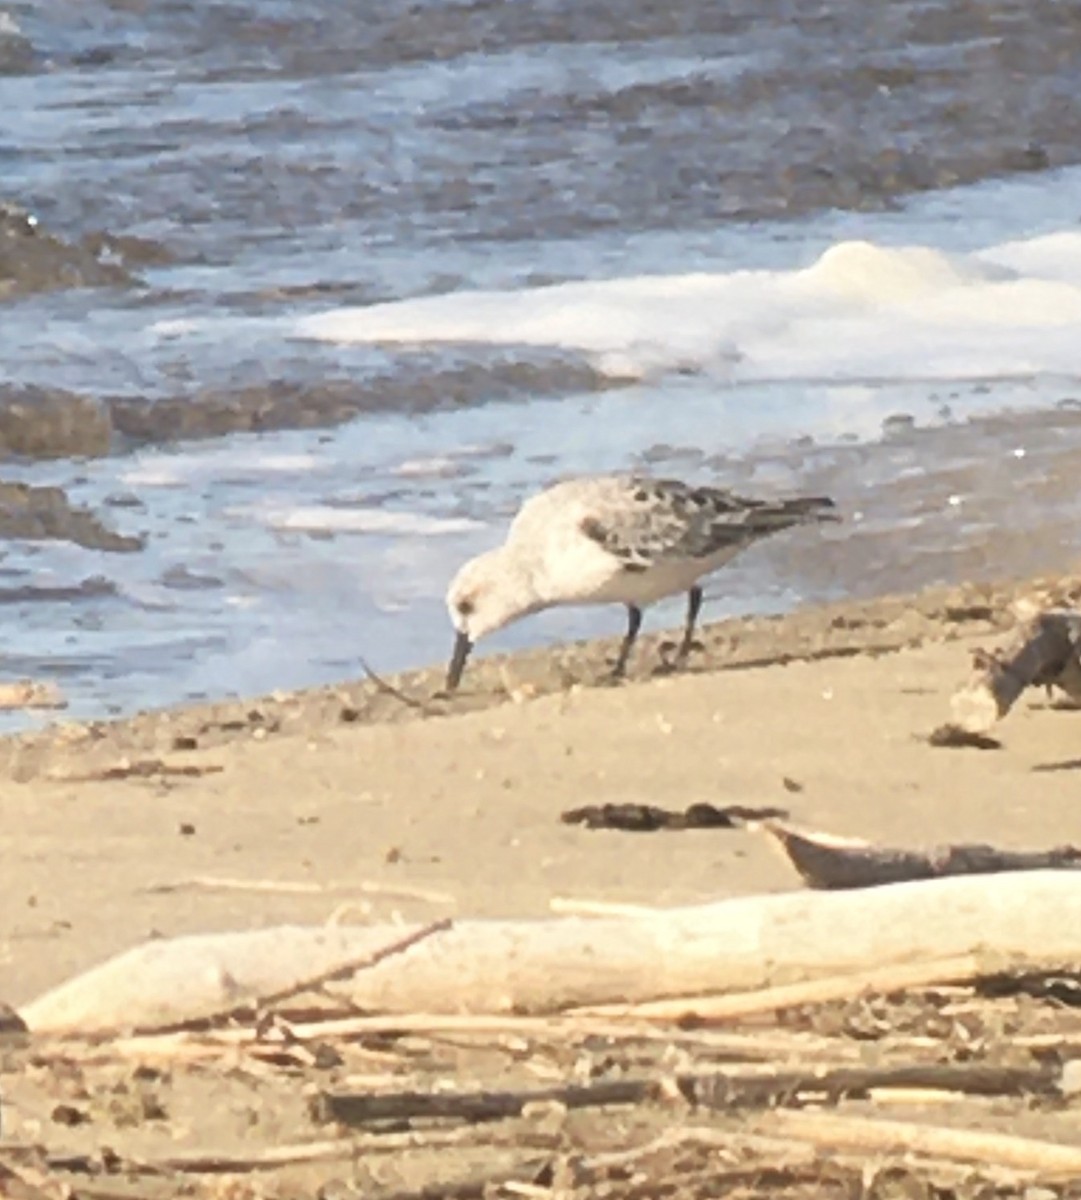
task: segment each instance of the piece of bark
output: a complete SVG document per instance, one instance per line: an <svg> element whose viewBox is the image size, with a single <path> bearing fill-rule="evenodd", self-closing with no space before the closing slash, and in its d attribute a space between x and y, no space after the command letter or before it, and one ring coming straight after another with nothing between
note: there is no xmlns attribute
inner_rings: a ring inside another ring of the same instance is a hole
<svg viewBox="0 0 1081 1200"><path fill-rule="evenodd" d="M1007 647L993 654L981 650L974 654L974 676L951 698L951 708L955 724L968 733L984 734L1006 715L1025 689L1031 686L1058 687L1074 700L1081 700L1081 612L1070 609L1051 609L1026 623Z"/></svg>
<svg viewBox="0 0 1081 1200"><path fill-rule="evenodd" d="M652 832L660 829L737 828L751 822L788 816L786 810L771 807L753 808L737 805L719 807L701 801L691 805L682 811L674 811L650 804L632 803L589 805L563 812L560 820L567 824L582 824L591 829L608 829L635 832Z"/></svg>
<svg viewBox="0 0 1081 1200"><path fill-rule="evenodd" d="M1081 961L1081 872L1045 870L937 879L855 891L799 891L737 898L623 918L555 918L540 920L464 920L323 989L355 1009L366 1013L550 1013L577 1006L741 992L868 970L975 955L988 975L1058 970ZM174 1027L257 1002L260 996L279 994L340 964L400 942L410 926L287 928L150 941L64 984L19 1011L32 1032L93 1032Z"/></svg>
<svg viewBox="0 0 1081 1200"><path fill-rule="evenodd" d="M767 822L763 827L780 845L805 882L815 889L844 889L874 887L886 884L957 876L1046 869L1081 870L1081 849L1065 844L1045 851L1012 851L982 844L944 845L921 851L881 847L819 833L801 832L774 822Z"/></svg>

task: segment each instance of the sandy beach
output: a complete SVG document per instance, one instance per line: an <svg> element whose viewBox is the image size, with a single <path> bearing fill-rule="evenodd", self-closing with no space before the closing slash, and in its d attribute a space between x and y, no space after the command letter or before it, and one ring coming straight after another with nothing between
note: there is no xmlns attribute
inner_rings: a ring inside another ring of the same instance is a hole
<svg viewBox="0 0 1081 1200"><path fill-rule="evenodd" d="M931 748L926 735L949 716L949 695L968 677L972 648L995 645L1032 602L1074 595L1074 578L939 590L707 627L690 672L657 675L664 638L644 638L628 683L597 687L613 643L591 643L517 657L478 659L454 701L427 699L438 690L440 670L376 682L145 715L115 723L68 725L2 743L6 896L0 929L3 999L14 1005L146 937L297 921L320 922L346 903L357 918L547 914L553 898L665 905L800 885L763 834L744 829L627 833L563 824L561 813L582 804L647 803L678 810L697 802L783 808L798 825L900 845L963 840L1036 847L1078 840L1076 718L1031 692L1003 725L1001 750Z"/></svg>
<svg viewBox="0 0 1081 1200"><path fill-rule="evenodd" d="M793 868L760 828L619 832L563 823L562 813L581 804L642 803L679 811L694 803L782 809L793 824L905 847L963 840L1033 848L1078 842L1076 716L1031 691L999 727L997 750L935 748L926 736L949 717L949 697L969 675L973 649L996 646L1039 605L1075 601L1081 579L1070 577L952 588L707 626L691 670L658 674L665 637L645 637L627 683L601 684L611 641L475 662L454 701L436 698L441 671L141 716L112 724L64 724L0 745L6 903L0 916L0 999L17 1008L50 987L147 938L278 924L550 915L563 902L664 906L803 886ZM764 1166L739 1112L675 1116L665 1104L505 1121L442 1133L422 1125L332 1140L307 1103L329 1085L526 1087L576 1071L664 1073L673 1061L706 1068L741 1038L752 1060L767 1051L790 1063L912 1061L964 1062L969 1041L995 1062L1016 1059L1015 1036L1076 1038L1074 1018L1021 996L961 1003L952 1017L947 996L866 999L793 1011L717 1035L726 1050L650 1037L642 1044L524 1042L512 1033L372 1036L338 1053L270 1047L268 1062L242 1058L185 1059L184 1046L119 1055L0 1039L0 1085L10 1146L25 1146L20 1186L44 1163L67 1162L56 1180L111 1170L103 1146L129 1164L156 1160L165 1168L119 1167L124 1196L317 1194L478 1195L475 1176L530 1178L529 1146L545 1145L553 1163L586 1151L619 1155L661 1139L649 1170L688 1179L681 1196L705 1195L692 1180L717 1178L714 1159L667 1158L672 1137L730 1139L765 1196L840 1196L870 1160L863 1150L836 1166L782 1130L786 1174ZM1073 1117L998 1099L925 1102L916 1093L886 1113L953 1129L1014 1133L1067 1147L1079 1142ZM952 1179L960 1167L938 1164L929 1177ZM279 1152L287 1165L267 1173L265 1157ZM857 1099L843 1113L883 1112Z"/></svg>

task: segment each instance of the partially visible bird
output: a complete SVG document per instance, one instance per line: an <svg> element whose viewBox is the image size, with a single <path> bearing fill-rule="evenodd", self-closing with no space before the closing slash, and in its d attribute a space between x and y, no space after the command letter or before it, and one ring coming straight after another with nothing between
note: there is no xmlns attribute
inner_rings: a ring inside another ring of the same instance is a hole
<svg viewBox="0 0 1081 1200"><path fill-rule="evenodd" d="M641 624L643 607L681 591L688 594L686 622L676 661L684 662L690 650L703 595L699 582L753 542L794 525L838 519L828 498L804 497L773 501L742 498L724 489L638 475L611 475L576 478L555 484L527 500L512 521L504 544L465 563L449 586L446 603L457 635L446 679L447 691L457 688L471 650L480 639L522 617L553 606L622 603L628 611L628 625L613 671L614 679L623 676Z"/></svg>

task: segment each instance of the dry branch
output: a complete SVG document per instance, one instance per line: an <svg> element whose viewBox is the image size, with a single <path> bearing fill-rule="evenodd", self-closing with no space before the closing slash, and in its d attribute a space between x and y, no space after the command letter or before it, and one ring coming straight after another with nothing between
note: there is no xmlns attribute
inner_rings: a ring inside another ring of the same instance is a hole
<svg viewBox="0 0 1081 1200"><path fill-rule="evenodd" d="M594 1039L627 1046L635 1043L679 1045L744 1063L776 1057L836 1062L859 1058L859 1048L844 1041L803 1032L768 1031L728 1032L705 1029L686 1030L659 1028L657 1024L576 1016L550 1018L507 1015L465 1015L420 1013L397 1016L364 1016L284 1024L286 1044L302 1045L311 1040L338 1042L355 1039L431 1035L481 1039L502 1038L562 1045ZM99 1048L76 1048L69 1042L38 1046L37 1053L44 1058L52 1052L67 1058L77 1054L80 1065L125 1058L182 1062L211 1058L259 1045L262 1031L252 1026L237 1026L194 1033L185 1031L113 1039Z"/></svg>
<svg viewBox="0 0 1081 1200"><path fill-rule="evenodd" d="M699 1106L717 1109L771 1105L809 1097L835 1102L844 1097L866 1096L873 1091L923 1088L958 1094L993 1096L1058 1096L1060 1072L1050 1065L1035 1067L1010 1067L969 1063L928 1063L875 1067L840 1067L811 1070L776 1070L770 1073L720 1069L698 1075L680 1077L678 1083L685 1096Z"/></svg>
<svg viewBox="0 0 1081 1200"><path fill-rule="evenodd" d="M1012 1169L1075 1178L1081 1173L1081 1146L1070 1146L1016 1136L810 1111L777 1110L759 1118L757 1128L768 1134L779 1134L811 1143L825 1151L850 1150L876 1154L915 1154L928 1157L977 1164L983 1167Z"/></svg>
<svg viewBox="0 0 1081 1200"><path fill-rule="evenodd" d="M653 1079L632 1078L539 1088L496 1091L431 1092L427 1091L375 1092L323 1092L313 1108L316 1119L338 1122L353 1127L375 1126L419 1120L445 1120L474 1123L519 1116L528 1104L555 1102L568 1109L637 1104L659 1094L660 1083Z"/></svg>
<svg viewBox="0 0 1081 1200"><path fill-rule="evenodd" d="M1008 647L996 653L976 651L973 676L952 698L951 707L955 723L969 733L984 734L1006 715L1025 689L1031 686L1059 687L1073 700L1081 700L1081 612L1070 609L1053 609L1044 612L1023 626Z"/></svg>
<svg viewBox="0 0 1081 1200"><path fill-rule="evenodd" d="M864 888L892 883L957 876L1043 869L1081 869L1081 850L1068 844L1045 851L1012 851L981 844L963 844L939 846L925 851L887 848L835 838L824 834L800 832L773 821L761 826L775 838L806 883L813 888L828 889Z"/></svg>
<svg viewBox="0 0 1081 1200"><path fill-rule="evenodd" d="M423 1149L428 1151L476 1144L497 1145L489 1135L481 1144L472 1129L450 1129L384 1133L271 1146L249 1153L198 1151L145 1160L113 1156L111 1170L122 1170L133 1175L204 1174L226 1174L271 1171L289 1166L337 1161ZM89 1155L51 1155L46 1158L47 1165L54 1170L69 1173L94 1174L99 1172L101 1164ZM518 1131L515 1142L529 1141Z"/></svg>
<svg viewBox="0 0 1081 1200"><path fill-rule="evenodd" d="M846 1096L864 1096L873 1090L897 1088L930 1088L961 1094L1007 1096L1026 1095L1055 1096L1059 1089L1059 1072L1054 1067L1004 1067L982 1064L934 1063L879 1067L824 1067L813 1070L725 1068L675 1075L674 1084L686 1101L697 1106L723 1110L791 1103L805 1097L835 1102ZM552 1101L568 1109L637 1104L662 1098L670 1093L664 1078L638 1077L545 1087L494 1091L358 1091L322 1093L315 1106L316 1117L355 1127L380 1126L424 1119L476 1123L520 1116L529 1104Z"/></svg>

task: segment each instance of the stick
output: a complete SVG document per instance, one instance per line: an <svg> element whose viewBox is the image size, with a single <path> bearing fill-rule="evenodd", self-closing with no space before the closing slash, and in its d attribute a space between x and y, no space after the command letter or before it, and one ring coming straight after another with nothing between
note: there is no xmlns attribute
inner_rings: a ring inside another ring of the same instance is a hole
<svg viewBox="0 0 1081 1200"><path fill-rule="evenodd" d="M791 1134L782 1136L747 1133L742 1127L737 1131L720 1128L685 1126L670 1129L652 1141L625 1151L617 1151L588 1157L581 1164L582 1171L591 1174L611 1168L627 1168L654 1153L687 1145L698 1145L714 1149L724 1154L727 1161L735 1157L757 1171L760 1180L764 1166L782 1164L787 1168L821 1166L820 1150L808 1139L794 1139ZM918 1162L920 1172L936 1180L969 1185L973 1182L973 1169L955 1160L925 1157L921 1155ZM866 1180L867 1154L832 1151L829 1159L849 1170L860 1180ZM1031 1171L1025 1179L1011 1169L986 1166L978 1173L981 1180L993 1180L1003 1187L1017 1186L1019 1178L1024 1182L1031 1182Z"/></svg>
<svg viewBox="0 0 1081 1200"><path fill-rule="evenodd" d="M898 1066L821 1068L816 1071L781 1071L750 1073L745 1070L714 1070L705 1074L679 1077L679 1088L690 1102L713 1109L770 1105L812 1095L835 1102L845 1096L864 1096L873 1090L924 1088L970 1095L1023 1095L1058 1096L1060 1071L1051 1066L1012 1068L984 1064L930 1063Z"/></svg>
<svg viewBox="0 0 1081 1200"><path fill-rule="evenodd" d="M1004 1134L947 1128L910 1123L853 1117L818 1112L777 1110L758 1119L757 1125L763 1132L788 1136L813 1144L824 1150L849 1149L866 1153L887 1154L912 1153L930 1157L990 1166L1076 1177L1081 1173L1081 1148Z"/></svg>
<svg viewBox="0 0 1081 1200"><path fill-rule="evenodd" d="M308 894L323 894L328 890L322 884L301 881L251 880L197 876L174 881L150 884L141 890L148 894L171 894L183 891L247 891L263 893Z"/></svg>
<svg viewBox="0 0 1081 1200"><path fill-rule="evenodd" d="M1046 851L1011 851L980 844L945 845L925 851L914 851L851 843L822 834L801 832L773 821L761 825L780 845L805 882L813 888L826 889L862 888L900 882L960 875L993 874L1009 871L1044 869L1081 869L1081 850L1069 845L1059 846Z"/></svg>
<svg viewBox="0 0 1081 1200"><path fill-rule="evenodd" d="M624 1150L604 1152L584 1159L581 1164L582 1171L592 1173L631 1166L651 1154L688 1145L704 1146L715 1150L758 1154L774 1162L787 1161L810 1165L816 1161L815 1151L803 1142L753 1135L716 1128L695 1126L674 1126L646 1143Z"/></svg>
<svg viewBox="0 0 1081 1200"><path fill-rule="evenodd" d="M540 1102L556 1102L569 1109L614 1105L636 1104L659 1093L659 1084L653 1079L636 1078L602 1081L584 1085L566 1085L519 1090L458 1092L426 1092L410 1091L379 1093L322 1092L312 1108L317 1120L336 1121L351 1128L420 1119L442 1119L476 1123L519 1116L527 1105Z"/></svg>
<svg viewBox="0 0 1081 1200"><path fill-rule="evenodd" d="M49 780L64 782L96 782L117 781L132 778L144 779L156 777L199 777L222 772L225 768L218 764L172 764L160 759L142 759L131 762L123 761L116 764L84 773L48 773Z"/></svg>
<svg viewBox="0 0 1081 1200"><path fill-rule="evenodd" d="M719 1032L711 1030L683 1030L587 1017L551 1018L510 1015L418 1014L399 1016L360 1016L287 1025L288 1034L298 1041L344 1039L422 1034L454 1034L484 1037L495 1035L561 1041L602 1037L616 1042L653 1041L694 1046L747 1061L763 1060L773 1055L836 1060L859 1057L859 1049L839 1039L803 1034L783 1034L778 1031L742 1033ZM111 1040L101 1048L107 1061L117 1056L178 1058L219 1054L223 1049L251 1045L259 1039L258 1031L249 1027L232 1027L195 1034L184 1032L142 1035ZM79 1062L98 1061L94 1051L79 1051ZM60 1042L60 1053L68 1058L72 1055L72 1041ZM39 1055L48 1052L39 1046Z"/></svg>
<svg viewBox="0 0 1081 1200"><path fill-rule="evenodd" d="M383 884L372 881L344 882L321 884L304 881L248 880L225 877L196 876L169 882L151 884L143 890L152 894L169 894L182 891L249 891L259 893L276 893L306 895L330 895L354 892L451 904L456 902L454 897L447 893L405 885Z"/></svg>
<svg viewBox="0 0 1081 1200"><path fill-rule="evenodd" d="M573 1010L581 1015L635 1018L656 1021L722 1020L772 1012L786 1008L849 999L867 992L883 994L914 989L929 988L942 983L969 982L988 973L987 964L980 956L963 956L875 969L735 994L655 1001L632 1005L602 1005Z"/></svg>
<svg viewBox="0 0 1081 1200"><path fill-rule="evenodd" d="M474 1129L412 1131L366 1135L269 1147L256 1153L235 1155L226 1153L195 1152L142 1162L124 1161L124 1169L143 1174L165 1174L171 1172L190 1174L213 1174L273 1170L284 1166L346 1159L378 1153L389 1153L419 1149L426 1150L477 1144ZM499 1145L498 1141L487 1138L481 1145ZM516 1142L524 1140L519 1130Z"/></svg>
<svg viewBox="0 0 1081 1200"><path fill-rule="evenodd" d="M154 1169L165 1172L192 1173L225 1173L270 1170L289 1165L346 1159L359 1154L359 1148L354 1141L347 1139L336 1139L316 1142L269 1147L257 1154L235 1156L227 1154L197 1153L173 1156L153 1162Z"/></svg>
<svg viewBox="0 0 1081 1200"><path fill-rule="evenodd" d="M259 1007L265 1007L306 991L318 988L334 980L348 977L360 970L369 969L389 958L400 954L437 933L450 929L453 923L450 918L442 918L413 931L397 940L355 959L339 963L331 970L296 983L278 993L259 997L254 1003Z"/></svg>
<svg viewBox="0 0 1081 1200"><path fill-rule="evenodd" d="M377 674L364 659L360 658L360 664L366 675L376 686L378 690L398 700L409 707L429 715L437 715L442 711L437 708L433 708L428 702L417 700L409 696Z"/></svg>
<svg viewBox="0 0 1081 1200"><path fill-rule="evenodd" d="M503 1187L522 1178L535 1179L548 1164L550 1160L546 1157L524 1161L495 1173L489 1170L452 1181L443 1180L423 1186L419 1189L393 1192L382 1196L380 1200L472 1200L476 1197L486 1196L496 1188Z"/></svg>
<svg viewBox="0 0 1081 1200"><path fill-rule="evenodd" d="M623 917L644 917L651 914L660 915L662 911L650 906L585 899L557 897L549 898L549 908L554 913L568 915Z"/></svg>
<svg viewBox="0 0 1081 1200"><path fill-rule="evenodd" d="M845 1066L808 1071L735 1068L677 1075L675 1083L682 1097L696 1106L722 1110L771 1105L809 1095L835 1102L844 1096L864 1095L873 1089L926 1087L972 1095L1058 1095L1058 1072L1054 1067L1016 1068L971 1064L931 1064L858 1068ZM667 1095L664 1079L643 1077L536 1088L494 1091L424 1092L413 1090L381 1092L361 1091L322 1093L316 1105L317 1118L356 1127L422 1119L481 1122L517 1116L532 1102L555 1102L568 1109L633 1104L659 1099Z"/></svg>

